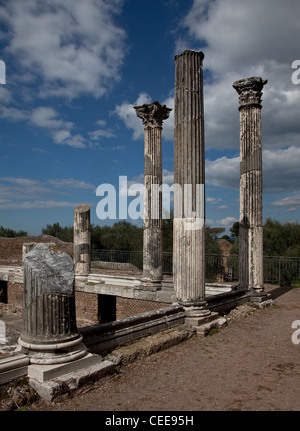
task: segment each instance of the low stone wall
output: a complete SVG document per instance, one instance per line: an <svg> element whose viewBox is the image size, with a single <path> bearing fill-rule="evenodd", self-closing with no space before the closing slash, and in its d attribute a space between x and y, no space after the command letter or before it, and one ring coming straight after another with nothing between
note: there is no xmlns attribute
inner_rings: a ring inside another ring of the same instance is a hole
<svg viewBox="0 0 300 431"><path fill-rule="evenodd" d="M117 321L80 328L79 331L83 337L83 341L90 351L97 354L101 354L108 353L117 347L124 345L129 342L154 334L163 330L169 329L183 324L185 315L183 308L178 305L174 305L140 314L129 318L125 318Z"/></svg>
<svg viewBox="0 0 300 431"><path fill-rule="evenodd" d="M73 258L73 243L67 243L60 240L59 239L49 235L40 235L40 236L8 238L0 237L0 265L22 265L22 253L23 243L28 243L32 242L41 243L56 243L60 248L62 252L65 252L70 255L71 258Z"/></svg>
<svg viewBox="0 0 300 431"><path fill-rule="evenodd" d="M130 263L109 262L104 261L92 261L91 263L91 267L94 267L104 269L110 269L123 270L138 271L138 268L134 265Z"/></svg>

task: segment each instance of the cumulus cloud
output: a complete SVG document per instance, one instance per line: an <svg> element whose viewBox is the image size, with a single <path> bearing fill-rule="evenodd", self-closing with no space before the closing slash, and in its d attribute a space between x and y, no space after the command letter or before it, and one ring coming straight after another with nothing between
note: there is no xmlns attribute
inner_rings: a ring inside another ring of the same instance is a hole
<svg viewBox="0 0 300 431"><path fill-rule="evenodd" d="M272 203L273 206L282 207L288 208L289 211L295 211L296 209L296 207L300 206L300 193L298 192L286 197L278 199L273 202Z"/></svg>
<svg viewBox="0 0 300 431"><path fill-rule="evenodd" d="M90 94L96 97L102 96L113 82L119 79L119 70L122 64L125 50L124 43L126 36L125 31L115 23L114 17L121 12L123 0L104 1L82 0L45 0L41 2L37 0L12 0L0 8L0 18L8 30L9 42L5 52L18 59L20 72L16 72L16 80L39 83L39 95L43 97L54 96L73 98L83 94Z"/></svg>
<svg viewBox="0 0 300 431"><path fill-rule="evenodd" d="M237 95L231 86L235 80L258 75L268 80L263 97L263 135L265 148L277 148L299 144L300 136L300 126L299 122L300 110L299 100L300 94L300 86L293 85L291 78L292 74L291 63L300 56L296 42L299 36L298 6L298 0L287 0L283 5L281 0L256 0L249 2L245 0L214 0L194 0L192 8L182 21L182 26L187 29L190 37L186 40L181 38L177 44L177 52L187 49L203 50L205 54L204 63L204 70L209 70L209 77L206 82L204 90L205 95L206 143L207 148L225 149L238 147L239 136L238 129Z"/></svg>
<svg viewBox="0 0 300 431"><path fill-rule="evenodd" d="M233 223L234 223L239 220L238 219L234 217L230 217L230 216L216 221L217 224L227 228L231 227Z"/></svg>
<svg viewBox="0 0 300 431"><path fill-rule="evenodd" d="M264 191L268 193L281 192L288 192L299 188L300 180L300 147L291 147L273 150L267 149L262 151L263 167L263 183ZM239 189L239 177L240 161L239 157L232 158L225 156L212 160L206 160L206 184L212 186Z"/></svg>
<svg viewBox="0 0 300 431"><path fill-rule="evenodd" d="M67 145L76 148L85 148L85 138L78 134L72 135L71 130L74 126L72 122L66 121L59 119L59 114L51 107L46 107L42 106L34 109L30 116L30 122L34 125L43 128L47 129L50 133L55 143L61 145Z"/></svg>

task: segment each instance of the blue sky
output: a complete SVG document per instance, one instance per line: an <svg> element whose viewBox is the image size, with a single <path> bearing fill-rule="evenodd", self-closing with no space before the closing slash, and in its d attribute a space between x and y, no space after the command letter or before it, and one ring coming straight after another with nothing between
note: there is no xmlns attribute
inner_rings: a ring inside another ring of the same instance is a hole
<svg viewBox="0 0 300 431"><path fill-rule="evenodd" d="M95 194L98 185L105 183L115 185L118 192L119 176L127 176L129 185L143 182L143 125L133 109L134 105L157 101L174 109L174 56L187 49L202 50L204 54L204 94L206 165L206 217L208 226L230 228L239 217L239 124L238 97L231 84L236 80L256 75L269 80L263 91L262 123L264 206L264 219L270 217L284 221L300 221L300 85L292 83L292 62L299 59L300 9L298 0L255 0L250 2L245 0L151 0L11 0L0 2L0 58L6 65L6 83L0 85L0 225L18 230L23 229L31 235L39 235L44 226L58 222L63 226L72 225L74 208L83 202L91 205L91 222L102 225L114 222L98 220L95 207L101 198ZM163 126L163 177L165 182L172 183L173 163L173 112Z"/></svg>

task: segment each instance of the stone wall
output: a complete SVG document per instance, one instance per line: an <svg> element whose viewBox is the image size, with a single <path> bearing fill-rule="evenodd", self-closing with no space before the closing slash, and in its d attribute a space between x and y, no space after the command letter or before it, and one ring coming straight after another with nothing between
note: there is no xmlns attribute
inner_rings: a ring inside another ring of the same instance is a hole
<svg viewBox="0 0 300 431"><path fill-rule="evenodd" d="M83 326L92 324L99 323L99 313L98 306L99 308L98 298L98 294L89 293L76 291L76 314L79 326ZM141 300L120 297L116 297L116 320L134 316L138 314L166 307L170 305L166 303L153 301ZM99 295L100 296L108 296L106 295Z"/></svg>
<svg viewBox="0 0 300 431"><path fill-rule="evenodd" d="M117 297L116 306L116 320L120 319L133 316L141 313L150 311L169 306L170 304L165 303L161 302L142 300L132 299L127 298Z"/></svg>
<svg viewBox="0 0 300 431"><path fill-rule="evenodd" d="M28 243L32 242L41 243L46 243L53 242L59 245L60 249L68 254L73 258L73 243L67 243L60 240L59 239L49 235L42 235L38 236L9 238L0 237L0 265L22 265L22 249L23 243Z"/></svg>
<svg viewBox="0 0 300 431"><path fill-rule="evenodd" d="M0 303L0 311L7 313L13 311L22 314L23 304L23 293L22 248L24 243L36 242L37 243L46 243L53 242L59 245L60 249L68 254L73 258L73 243L66 243L50 235L43 235L35 237L0 238L0 267L0 280L7 281L7 304ZM83 326L92 324L99 323L99 299L98 294L85 292L75 291L76 299L76 314L79 326ZM115 313L116 319L120 319L133 316L137 314L154 310L170 305L160 302L116 297ZM126 264L126 270L133 270L137 269L133 265L129 269ZM125 269L122 264L115 264L120 269Z"/></svg>
<svg viewBox="0 0 300 431"><path fill-rule="evenodd" d="M92 293L80 292L75 290L76 315L79 326L84 326L85 324L89 324L98 323L98 295Z"/></svg>

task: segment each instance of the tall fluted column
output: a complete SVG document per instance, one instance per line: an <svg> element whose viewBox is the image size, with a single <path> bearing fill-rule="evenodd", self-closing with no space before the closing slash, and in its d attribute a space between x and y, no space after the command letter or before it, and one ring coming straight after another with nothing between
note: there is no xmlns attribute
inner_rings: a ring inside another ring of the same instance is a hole
<svg viewBox="0 0 300 431"><path fill-rule="evenodd" d="M82 204L75 208L74 213L74 257L75 275L82 275L84 276L90 274L90 250L91 246L90 231L90 207L86 204Z"/></svg>
<svg viewBox="0 0 300 431"><path fill-rule="evenodd" d="M142 119L144 126L144 209L143 232L143 286L156 289L160 289L163 276L162 269L162 193L161 189L162 183L162 122L169 117L171 109L156 101L152 103L134 107L137 116Z"/></svg>
<svg viewBox="0 0 300 431"><path fill-rule="evenodd" d="M239 287L250 289L256 292L263 292L263 231L262 208L262 157L261 134L261 102L262 90L267 81L259 77L251 77L234 82L233 87L237 92L239 96L240 126L240 201L239 258Z"/></svg>
<svg viewBox="0 0 300 431"><path fill-rule="evenodd" d="M205 173L204 138L203 79L202 62L205 55L201 52L185 50L182 54L175 56L175 123L174 146L174 179L175 187L174 191L173 264L173 272L175 292L178 302L185 307L187 316L202 317L211 314L206 307L205 294Z"/></svg>

